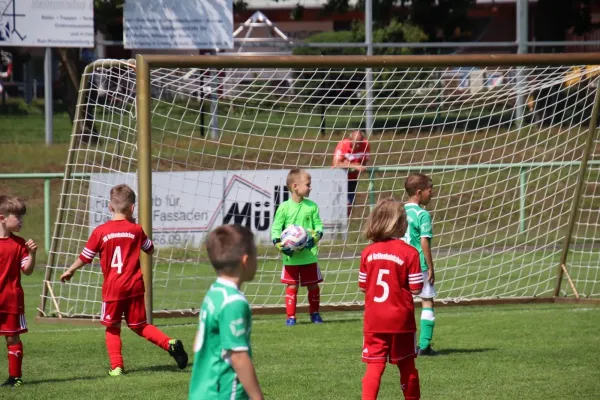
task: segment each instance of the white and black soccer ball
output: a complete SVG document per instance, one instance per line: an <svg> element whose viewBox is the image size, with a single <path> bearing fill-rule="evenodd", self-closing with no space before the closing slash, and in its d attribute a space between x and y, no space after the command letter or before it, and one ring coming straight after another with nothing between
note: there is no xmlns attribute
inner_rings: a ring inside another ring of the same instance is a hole
<svg viewBox="0 0 600 400"><path fill-rule="evenodd" d="M281 239L281 243L283 247L289 250L296 252L301 251L306 246L308 239L308 234L305 228L297 225L290 225L282 232Z"/></svg>

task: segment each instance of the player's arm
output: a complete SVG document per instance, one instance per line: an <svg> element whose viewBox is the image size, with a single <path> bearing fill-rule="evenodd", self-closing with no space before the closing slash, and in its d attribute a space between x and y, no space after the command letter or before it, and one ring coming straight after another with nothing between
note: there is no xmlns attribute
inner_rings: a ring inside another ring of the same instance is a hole
<svg viewBox="0 0 600 400"><path fill-rule="evenodd" d="M24 255L21 262L21 268L22 272L26 275L31 275L35 267L37 247L37 244L30 238L25 244L27 250Z"/></svg>
<svg viewBox="0 0 600 400"><path fill-rule="evenodd" d="M283 231L285 222L285 206L281 204L278 208L275 214L273 223L271 229L271 238L274 243L280 240L282 231Z"/></svg>
<svg viewBox="0 0 600 400"><path fill-rule="evenodd" d="M431 218L428 212L424 210L419 216L419 223L420 239L421 245L427 266L428 270L428 282L434 285L435 281L434 265L431 250L431 240L433 236Z"/></svg>
<svg viewBox="0 0 600 400"><path fill-rule="evenodd" d="M79 256L69 268L62 274L60 278L61 282L69 281L73 276L75 272L83 267L88 264L92 262L99 249L100 245L100 235L95 229Z"/></svg>
<svg viewBox="0 0 600 400"><path fill-rule="evenodd" d="M149 255L152 255L154 251L154 246L152 240L148 238L142 228L141 248L142 251Z"/></svg>
<svg viewBox="0 0 600 400"><path fill-rule="evenodd" d="M361 258L359 270L358 285L361 292L366 293L367 285L367 274L366 259L366 255L364 251L361 255Z"/></svg>
<svg viewBox="0 0 600 400"><path fill-rule="evenodd" d="M262 391L260 387L253 363L247 351L235 351L231 353L231 358L232 366L236 372L238 378L246 392L252 400L263 400L264 398Z"/></svg>
<svg viewBox="0 0 600 400"><path fill-rule="evenodd" d="M424 284L423 275L420 264L420 260L418 252L415 249L413 256L409 259L407 264L408 272L408 277L409 289L413 295L419 295L421 292Z"/></svg>

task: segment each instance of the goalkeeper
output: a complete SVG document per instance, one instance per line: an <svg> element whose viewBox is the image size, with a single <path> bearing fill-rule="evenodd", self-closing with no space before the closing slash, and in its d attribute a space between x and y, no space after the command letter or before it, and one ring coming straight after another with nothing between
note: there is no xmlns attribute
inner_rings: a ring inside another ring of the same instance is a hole
<svg viewBox="0 0 600 400"><path fill-rule="evenodd" d="M288 173L286 184L291 194L291 198L281 204L277 209L271 231L271 237L275 245L283 254L283 269L281 277L281 282L287 285L285 302L287 315L286 326L292 326L296 325L296 310L298 286L307 286L310 318L313 323L324 323L319 313L320 299L320 289L318 283L324 281L317 263L318 248L317 244L323 234L323 224L319 215L319 210L317 204L307 198L311 191L311 175L304 170L295 168ZM281 235L284 229L291 225L299 225L306 229L309 235L308 241L305 248L298 252L294 252L281 246Z"/></svg>

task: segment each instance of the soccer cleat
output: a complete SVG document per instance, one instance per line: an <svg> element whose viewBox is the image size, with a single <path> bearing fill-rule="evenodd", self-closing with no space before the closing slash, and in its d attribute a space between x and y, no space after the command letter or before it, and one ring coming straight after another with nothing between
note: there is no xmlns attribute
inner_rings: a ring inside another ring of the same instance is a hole
<svg viewBox="0 0 600 400"><path fill-rule="evenodd" d="M296 319L293 317L291 317L286 320L286 326L295 326L296 324Z"/></svg>
<svg viewBox="0 0 600 400"><path fill-rule="evenodd" d="M311 322L316 324L320 324L325 323L318 312L315 312L310 315Z"/></svg>
<svg viewBox="0 0 600 400"><path fill-rule="evenodd" d="M124 369L121 367L116 367L116 368L109 370L108 375L112 377L120 376L124 374Z"/></svg>
<svg viewBox="0 0 600 400"><path fill-rule="evenodd" d="M19 377L15 377L9 376L5 382L1 385L0 386L5 387L15 387L23 385L23 380Z"/></svg>
<svg viewBox="0 0 600 400"><path fill-rule="evenodd" d="M183 369L187 366L188 362L188 355L184 349L184 345L180 340L176 339L171 339L169 342L169 348L168 352L175 360L179 369Z"/></svg>
<svg viewBox="0 0 600 400"><path fill-rule="evenodd" d="M435 356L439 354L430 346L429 346L423 349L419 348L418 351L418 355L421 356Z"/></svg>

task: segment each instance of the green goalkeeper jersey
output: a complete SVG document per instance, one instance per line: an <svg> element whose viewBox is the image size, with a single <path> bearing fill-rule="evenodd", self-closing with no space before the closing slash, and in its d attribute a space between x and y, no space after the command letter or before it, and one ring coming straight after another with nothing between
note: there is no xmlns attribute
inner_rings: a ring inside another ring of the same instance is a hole
<svg viewBox="0 0 600 400"><path fill-rule="evenodd" d="M403 240L418 250L420 257L421 270L425 272L428 268L421 244L421 238L427 238L431 239L433 238L431 217L428 211L422 208L416 203L407 203L404 205L408 221L408 228L404 237Z"/></svg>
<svg viewBox="0 0 600 400"><path fill-rule="evenodd" d="M271 234L272 239L280 239L282 231L290 225L299 225L308 230L323 232L323 224L319 215L319 209L316 203L306 198L299 203L289 199L280 205L275 214L274 221L272 225ZM317 262L318 251L318 247L316 245L311 249L305 249L291 256L283 255L283 264L288 266L312 264Z"/></svg>
<svg viewBox="0 0 600 400"><path fill-rule="evenodd" d="M189 392L189 400L210 399L220 400L225 399L240 400L249 398L231 364L231 351L246 351L251 355L250 335L251 331L251 310L245 297L235 284L219 277L206 294L200 312L200 321L194 345L194 360Z"/></svg>

